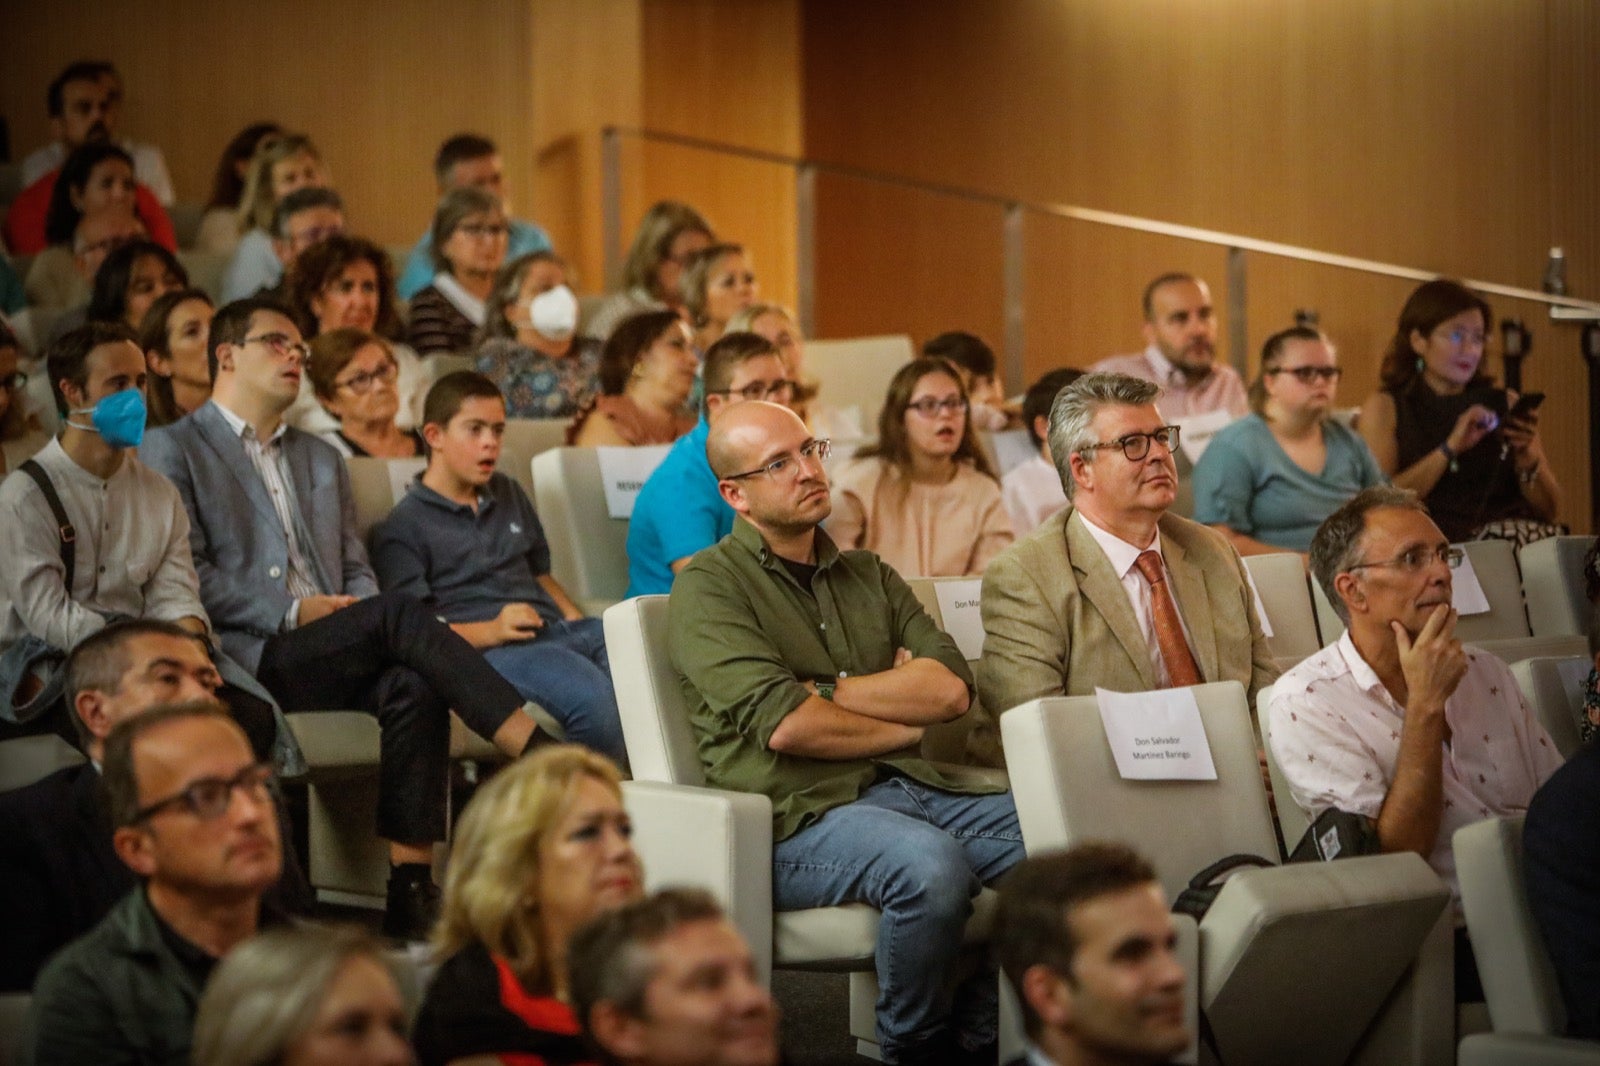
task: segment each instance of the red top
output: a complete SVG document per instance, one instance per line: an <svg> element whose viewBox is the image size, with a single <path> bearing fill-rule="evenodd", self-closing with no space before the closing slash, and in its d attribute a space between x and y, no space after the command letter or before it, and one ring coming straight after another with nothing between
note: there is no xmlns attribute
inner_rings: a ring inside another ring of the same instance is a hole
<svg viewBox="0 0 1600 1066"><path fill-rule="evenodd" d="M50 245L46 237L46 217L60 168L49 172L20 192L7 211L3 232L5 243L13 255L36 255ZM146 228L149 239L173 252L177 251L176 235L172 222L160 203L144 184L136 184L136 215Z"/></svg>

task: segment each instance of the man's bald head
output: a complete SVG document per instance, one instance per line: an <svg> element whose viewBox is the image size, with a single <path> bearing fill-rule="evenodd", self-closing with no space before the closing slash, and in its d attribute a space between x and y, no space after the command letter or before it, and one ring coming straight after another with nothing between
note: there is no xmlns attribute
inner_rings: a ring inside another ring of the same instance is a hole
<svg viewBox="0 0 1600 1066"><path fill-rule="evenodd" d="M765 401L748 401L724 408L712 418L706 446L708 460L714 474L720 479L758 467L767 461L766 453L774 441L797 427L804 432L804 423L788 407Z"/></svg>

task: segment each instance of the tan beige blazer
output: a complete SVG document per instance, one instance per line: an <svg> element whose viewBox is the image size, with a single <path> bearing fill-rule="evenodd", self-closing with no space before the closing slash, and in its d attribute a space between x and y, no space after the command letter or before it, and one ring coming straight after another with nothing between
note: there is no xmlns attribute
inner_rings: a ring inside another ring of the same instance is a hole
<svg viewBox="0 0 1600 1066"><path fill-rule="evenodd" d="M1060 512L995 559L984 573L981 606L986 639L977 674L981 702L994 716L1031 699L1045 696L1093 694L1096 686L1129 693L1157 687L1148 650L1130 602L1109 561L1074 508ZM1257 690L1277 677L1239 555L1218 532L1169 513L1159 521L1163 553L1177 603L1193 641L1198 665L1206 682L1236 679L1246 687L1253 708Z"/></svg>

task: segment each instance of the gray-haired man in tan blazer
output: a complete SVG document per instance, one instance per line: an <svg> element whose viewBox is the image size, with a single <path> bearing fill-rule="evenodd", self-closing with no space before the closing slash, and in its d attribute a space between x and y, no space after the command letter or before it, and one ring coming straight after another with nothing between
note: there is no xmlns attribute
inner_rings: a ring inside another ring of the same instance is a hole
<svg viewBox="0 0 1600 1066"><path fill-rule="evenodd" d="M1177 428L1165 425L1155 406L1157 385L1122 375L1098 373L1082 377L1059 393L1051 410L1049 444L1071 505L994 560L984 573L981 608L986 637L977 679L982 704L995 715L1039 696L1092 694L1097 686L1124 692L1231 679L1244 683L1253 706L1256 691L1277 677L1239 555L1221 535L1198 523L1167 513L1177 494Z"/></svg>

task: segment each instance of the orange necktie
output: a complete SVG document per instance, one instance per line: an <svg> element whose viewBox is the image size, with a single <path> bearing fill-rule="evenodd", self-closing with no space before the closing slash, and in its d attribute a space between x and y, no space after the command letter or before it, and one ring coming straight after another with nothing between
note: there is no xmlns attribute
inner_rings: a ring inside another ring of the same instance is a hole
<svg viewBox="0 0 1600 1066"><path fill-rule="evenodd" d="M1181 687L1200 684L1203 679L1188 646L1174 600L1166 582L1161 556L1156 551L1147 551L1137 557L1136 566L1151 588L1154 622L1159 650L1168 670L1172 686Z"/></svg>

